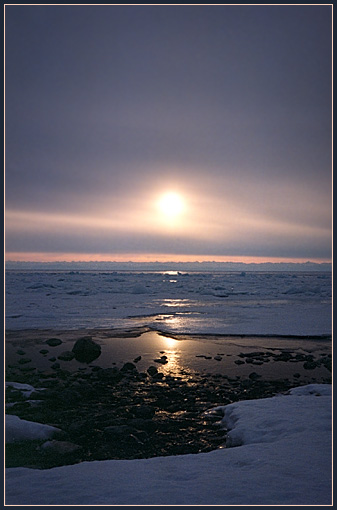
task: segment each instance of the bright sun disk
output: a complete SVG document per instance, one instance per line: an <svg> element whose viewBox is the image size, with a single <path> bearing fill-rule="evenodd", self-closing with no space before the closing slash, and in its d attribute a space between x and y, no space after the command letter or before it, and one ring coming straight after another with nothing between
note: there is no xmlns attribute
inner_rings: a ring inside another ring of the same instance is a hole
<svg viewBox="0 0 337 510"><path fill-rule="evenodd" d="M169 192L162 196L158 202L159 208L164 215L169 218L173 218L177 216L182 212L184 208L184 204L182 198L178 194L173 192Z"/></svg>

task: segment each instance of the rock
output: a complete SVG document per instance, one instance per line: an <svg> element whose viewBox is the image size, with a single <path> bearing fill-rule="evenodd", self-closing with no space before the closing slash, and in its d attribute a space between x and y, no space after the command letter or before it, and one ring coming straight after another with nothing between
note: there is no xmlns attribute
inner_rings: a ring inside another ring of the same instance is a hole
<svg viewBox="0 0 337 510"><path fill-rule="evenodd" d="M241 360L235 360L234 363L238 365L244 364L245 362Z"/></svg>
<svg viewBox="0 0 337 510"><path fill-rule="evenodd" d="M49 358L49 361L54 362L56 361L56 357L52 356L54 357Z"/></svg>
<svg viewBox="0 0 337 510"><path fill-rule="evenodd" d="M158 371L156 367L152 366L151 366L147 369L147 373L153 377L154 375L158 374Z"/></svg>
<svg viewBox="0 0 337 510"><path fill-rule="evenodd" d="M39 352L44 355L48 354L49 351L46 349L41 349Z"/></svg>
<svg viewBox="0 0 337 510"><path fill-rule="evenodd" d="M332 372L332 359L328 357L326 358L322 361L321 361L323 365L328 371Z"/></svg>
<svg viewBox="0 0 337 510"><path fill-rule="evenodd" d="M73 347L72 351L74 354L77 361L89 363L96 359L100 356L101 352L101 346L93 341L91 337L82 337L76 341Z"/></svg>
<svg viewBox="0 0 337 510"><path fill-rule="evenodd" d="M32 361L30 358L23 358L19 359L18 363L20 364L24 364L28 363Z"/></svg>
<svg viewBox="0 0 337 510"><path fill-rule="evenodd" d="M295 378L300 378L301 377L300 373L294 373L293 376Z"/></svg>
<svg viewBox="0 0 337 510"><path fill-rule="evenodd" d="M54 390L55 392L55 396L54 398L58 399L60 401L68 403L73 402L77 402L81 400L81 396L79 392L73 389L67 388L61 391Z"/></svg>
<svg viewBox="0 0 337 510"><path fill-rule="evenodd" d="M54 362L52 366L51 364L51 368L55 370L55 369L59 369L60 367L60 363L56 362L55 364Z"/></svg>
<svg viewBox="0 0 337 510"><path fill-rule="evenodd" d="M19 349L15 352L20 355L24 355L27 353L21 349Z"/></svg>
<svg viewBox="0 0 337 510"><path fill-rule="evenodd" d="M51 338L47 340L46 339L45 343L52 347L57 346L63 343L62 342L59 338Z"/></svg>
<svg viewBox="0 0 337 510"><path fill-rule="evenodd" d="M281 361L288 362L291 358L292 360L292 355L288 352L285 351L275 357L275 361Z"/></svg>
<svg viewBox="0 0 337 510"><path fill-rule="evenodd" d="M76 451L80 450L82 447L76 444L67 441L63 441L52 440L48 441L47 441L41 445L40 449L46 452L60 455L64 455L73 453Z"/></svg>
<svg viewBox="0 0 337 510"><path fill-rule="evenodd" d="M111 425L113 426L108 426L104 428L104 435L107 436L112 439L118 439L122 438L130 432L130 427L127 425Z"/></svg>
<svg viewBox="0 0 337 510"><path fill-rule="evenodd" d="M138 405L140 406L135 406L130 409L132 413L136 418L149 419L153 418L155 411L152 407L144 405Z"/></svg>
<svg viewBox="0 0 337 510"><path fill-rule="evenodd" d="M145 431L149 433L151 433L155 431L157 427L156 421L150 419L136 418L132 418L134 419L129 419L128 422L132 428L136 430L140 430Z"/></svg>
<svg viewBox="0 0 337 510"><path fill-rule="evenodd" d="M70 351L64 351L58 356L58 360L59 359L63 361L71 361L75 356L74 352Z"/></svg>
<svg viewBox="0 0 337 510"><path fill-rule="evenodd" d="M312 370L316 368L317 367L317 363L314 361L306 361L305 363L304 361L303 368L307 370Z"/></svg>
<svg viewBox="0 0 337 510"><path fill-rule="evenodd" d="M214 356L214 359L218 361L221 361L222 359L223 358L219 355L215 355L217 356Z"/></svg>
<svg viewBox="0 0 337 510"><path fill-rule="evenodd" d="M251 373L250 373L248 377L252 380L256 380L262 377L262 376L256 373L257 372L253 372Z"/></svg>
<svg viewBox="0 0 337 510"><path fill-rule="evenodd" d="M135 364L136 363L139 362L142 358L143 357L139 356L137 357L133 360Z"/></svg>
<svg viewBox="0 0 337 510"><path fill-rule="evenodd" d="M154 359L153 361L157 363L163 364L167 364L168 362L166 356L164 356L158 359Z"/></svg>
<svg viewBox="0 0 337 510"><path fill-rule="evenodd" d="M132 363L128 362L124 364L120 371L123 372L128 372L137 370L135 365Z"/></svg>
<svg viewBox="0 0 337 510"><path fill-rule="evenodd" d="M113 381L113 382L117 382L122 379L122 375L118 369L115 367L111 367L113 368L102 369L97 372L97 376L99 379Z"/></svg>

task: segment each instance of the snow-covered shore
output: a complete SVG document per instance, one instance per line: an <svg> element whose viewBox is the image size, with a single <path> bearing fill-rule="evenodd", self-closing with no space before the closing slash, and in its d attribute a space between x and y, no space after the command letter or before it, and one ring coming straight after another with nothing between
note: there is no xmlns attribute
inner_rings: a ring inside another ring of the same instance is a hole
<svg viewBox="0 0 337 510"><path fill-rule="evenodd" d="M229 442L233 447L202 454L151 458L151 459L96 461L42 470L23 468L11 468L6 470L6 505L219 505L330 505L332 488L331 457L331 384L318 385L314 384L295 388L287 394L265 399L238 402L215 410L222 419L222 424L229 429Z"/></svg>

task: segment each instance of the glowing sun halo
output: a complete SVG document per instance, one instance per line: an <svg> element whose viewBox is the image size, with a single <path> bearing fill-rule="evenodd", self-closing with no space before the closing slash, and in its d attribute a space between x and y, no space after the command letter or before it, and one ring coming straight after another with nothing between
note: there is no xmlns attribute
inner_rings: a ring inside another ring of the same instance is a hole
<svg viewBox="0 0 337 510"><path fill-rule="evenodd" d="M159 209L165 216L165 217L173 219L181 214L184 208L184 204L183 200L179 194L172 192L168 192L162 196L159 200L158 205Z"/></svg>

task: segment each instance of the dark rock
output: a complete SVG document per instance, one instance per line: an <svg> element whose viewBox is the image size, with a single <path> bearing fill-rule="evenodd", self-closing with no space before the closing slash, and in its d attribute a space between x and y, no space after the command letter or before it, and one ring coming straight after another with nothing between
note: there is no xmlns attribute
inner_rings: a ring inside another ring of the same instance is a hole
<svg viewBox="0 0 337 510"><path fill-rule="evenodd" d="M21 349L19 349L15 352L20 355L24 355L27 353Z"/></svg>
<svg viewBox="0 0 337 510"><path fill-rule="evenodd" d="M100 356L101 352L101 346L92 340L91 337L82 337L76 341L73 347L72 351L74 354L76 360L82 362L89 363L96 359Z"/></svg>
<svg viewBox="0 0 337 510"><path fill-rule="evenodd" d="M54 357L49 358L49 361L53 362L56 361L56 357L52 356Z"/></svg>
<svg viewBox="0 0 337 510"><path fill-rule="evenodd" d="M135 430L134 433L137 440L142 444L148 440L149 439L148 434L145 430Z"/></svg>
<svg viewBox="0 0 337 510"><path fill-rule="evenodd" d="M104 428L104 435L112 439L117 439L124 438L124 436L130 432L131 428L127 425L111 425L113 426L108 426Z"/></svg>
<svg viewBox="0 0 337 510"><path fill-rule="evenodd" d="M118 369L115 367L111 367L113 368L102 369L97 372L97 376L99 379L113 381L113 382L117 382L122 379L122 375Z"/></svg>
<svg viewBox="0 0 337 510"><path fill-rule="evenodd" d="M154 359L154 362L162 364L166 364L168 363L167 358L167 356L162 356L162 357L158 359Z"/></svg>
<svg viewBox="0 0 337 510"><path fill-rule="evenodd" d="M49 351L46 349L41 349L39 352L44 355L47 354L48 354Z"/></svg>
<svg viewBox="0 0 337 510"><path fill-rule="evenodd" d="M282 361L286 362L292 359L292 355L290 353L286 352L282 352L282 353L278 355L275 357L275 361Z"/></svg>
<svg viewBox="0 0 337 510"><path fill-rule="evenodd" d="M70 351L64 351L58 356L58 360L59 359L63 361L71 361L75 356L74 352Z"/></svg>
<svg viewBox="0 0 337 510"><path fill-rule="evenodd" d="M136 363L139 362L142 358L143 357L139 356L137 357L133 360L135 364Z"/></svg>
<svg viewBox="0 0 337 510"><path fill-rule="evenodd" d="M293 377L298 379L299 378L301 377L300 373L295 373L294 372Z"/></svg>
<svg viewBox="0 0 337 510"><path fill-rule="evenodd" d="M329 371L332 372L332 359L328 357L326 358L322 361L323 366Z"/></svg>
<svg viewBox="0 0 337 510"><path fill-rule="evenodd" d="M243 356L247 357L254 358L264 355L264 352L258 351L254 351L256 352L247 353Z"/></svg>
<svg viewBox="0 0 337 510"><path fill-rule="evenodd" d="M121 372L126 372L135 371L137 370L135 365L132 363L128 362L126 363L125 363L121 369Z"/></svg>
<svg viewBox="0 0 337 510"><path fill-rule="evenodd" d="M151 433L155 431L157 427L156 423L154 420L150 419L136 418L132 418L134 419L129 419L128 422L133 429L145 431L149 433Z"/></svg>
<svg viewBox="0 0 337 510"><path fill-rule="evenodd" d="M138 405L140 406L135 406L130 409L132 413L136 418L149 419L153 417L155 413L155 411L152 407L144 405Z"/></svg>
<svg viewBox="0 0 337 510"><path fill-rule="evenodd" d="M20 358L18 362L20 364L24 364L28 363L32 361L30 358Z"/></svg>
<svg viewBox="0 0 337 510"><path fill-rule="evenodd" d="M56 338L51 338L47 340L46 341L45 343L52 347L57 346L63 343L62 342L60 339Z"/></svg>
<svg viewBox="0 0 337 510"><path fill-rule="evenodd" d="M147 369L147 373L153 377L154 375L158 374L158 371L156 367L152 366L151 366Z"/></svg>
<svg viewBox="0 0 337 510"><path fill-rule="evenodd" d="M54 390L55 394L55 397L59 400L63 402L78 402L80 399L80 394L76 391L72 389L68 388L65 389L61 391Z"/></svg>
<svg viewBox="0 0 337 510"><path fill-rule="evenodd" d="M257 372L253 372L251 373L250 373L248 377L252 380L256 380L262 377L262 376L256 373Z"/></svg>
<svg viewBox="0 0 337 510"><path fill-rule="evenodd" d="M241 360L235 360L234 363L238 365L244 364L245 362Z"/></svg>
<svg viewBox="0 0 337 510"><path fill-rule="evenodd" d="M57 362L55 363L52 365L51 364L51 368L55 370L55 369L59 369L60 367L60 363Z"/></svg>
<svg viewBox="0 0 337 510"><path fill-rule="evenodd" d="M314 361L306 361L305 363L304 361L303 368L307 370L312 370L316 368L317 367L317 363Z"/></svg>

